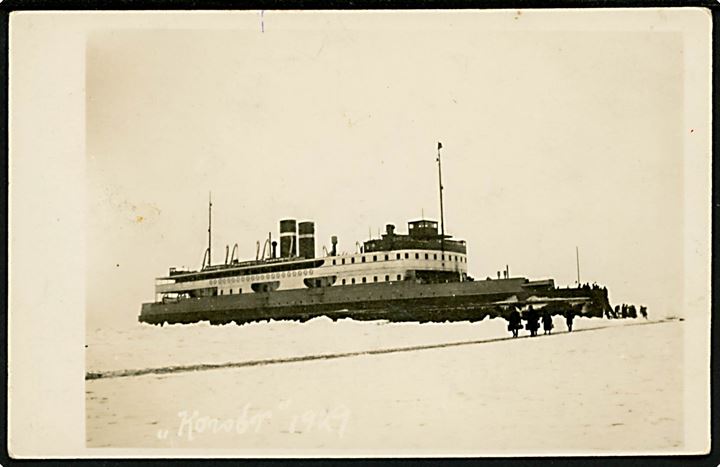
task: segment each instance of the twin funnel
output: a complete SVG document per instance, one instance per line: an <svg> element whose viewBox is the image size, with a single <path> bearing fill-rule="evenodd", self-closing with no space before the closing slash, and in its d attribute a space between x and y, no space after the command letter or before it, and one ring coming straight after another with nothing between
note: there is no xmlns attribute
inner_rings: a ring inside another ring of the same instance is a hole
<svg viewBox="0 0 720 467"><path fill-rule="evenodd" d="M295 219L285 219L280 221L280 258L298 257L310 259L315 257L315 229L314 222L308 221L297 223Z"/></svg>

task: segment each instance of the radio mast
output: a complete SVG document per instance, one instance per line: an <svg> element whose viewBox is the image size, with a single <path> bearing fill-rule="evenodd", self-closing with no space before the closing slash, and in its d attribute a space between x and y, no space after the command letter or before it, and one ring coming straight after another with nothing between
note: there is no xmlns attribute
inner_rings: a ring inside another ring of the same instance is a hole
<svg viewBox="0 0 720 467"><path fill-rule="evenodd" d="M209 193L209 208L208 215L209 213L208 222L208 266L211 266L211 237L212 215L212 199L211 190Z"/></svg>
<svg viewBox="0 0 720 467"><path fill-rule="evenodd" d="M442 254L441 259L444 260L444 222L443 199L443 187L442 183L441 160L441 155L440 151L442 147L441 142L438 142L437 153L438 170L439 180L439 187L440 209L440 216L441 238L441 252Z"/></svg>

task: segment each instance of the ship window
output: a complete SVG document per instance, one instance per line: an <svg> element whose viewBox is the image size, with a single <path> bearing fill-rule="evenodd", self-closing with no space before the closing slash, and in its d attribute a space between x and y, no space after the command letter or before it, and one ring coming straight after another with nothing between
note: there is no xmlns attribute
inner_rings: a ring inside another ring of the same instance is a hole
<svg viewBox="0 0 720 467"><path fill-rule="evenodd" d="M389 275L386 275L385 277L385 281L389 281L390 279Z"/></svg>
<svg viewBox="0 0 720 467"><path fill-rule="evenodd" d="M351 281L352 284L355 284L355 278L352 278Z"/></svg>
<svg viewBox="0 0 720 467"><path fill-rule="evenodd" d="M397 260L401 259L401 257L400 253L398 253L396 254L396 258Z"/></svg>
<svg viewBox="0 0 720 467"><path fill-rule="evenodd" d="M434 258L432 259L437 260L437 254L434 254Z"/></svg>
<svg viewBox="0 0 720 467"><path fill-rule="evenodd" d="M363 277L362 280L363 283L366 283L367 282L367 278L365 277Z"/></svg>
<svg viewBox="0 0 720 467"><path fill-rule="evenodd" d="M386 254L385 256L385 260L388 261L389 259L389 255Z"/></svg>
<svg viewBox="0 0 720 467"><path fill-rule="evenodd" d="M342 279L342 285L345 285L346 283L346 279Z"/></svg>
<svg viewBox="0 0 720 467"><path fill-rule="evenodd" d="M409 253L405 253L404 257L406 258L404 259L408 259L409 257Z"/></svg>
<svg viewBox="0 0 720 467"><path fill-rule="evenodd" d="M415 253L415 259L419 259L419 253Z"/></svg>
<svg viewBox="0 0 720 467"><path fill-rule="evenodd" d="M373 279L374 282L377 282L378 281L378 277L376 276L374 276Z"/></svg>
<svg viewBox="0 0 720 467"><path fill-rule="evenodd" d="M377 261L377 255L373 255L373 261Z"/></svg>
<svg viewBox="0 0 720 467"><path fill-rule="evenodd" d="M399 273L397 276L397 280L399 281L402 280L402 277Z"/></svg>
<svg viewBox="0 0 720 467"><path fill-rule="evenodd" d="M425 259L428 260L429 258L429 254L426 253L425 255Z"/></svg>
<svg viewBox="0 0 720 467"><path fill-rule="evenodd" d="M333 260L332 263L334 265L336 265L336 260Z"/></svg>
<svg viewBox="0 0 720 467"><path fill-rule="evenodd" d="M355 263L355 259L353 256L351 259L351 263Z"/></svg>
<svg viewBox="0 0 720 467"><path fill-rule="evenodd" d="M223 295L223 291L221 288L220 293L220 295Z"/></svg>
<svg viewBox="0 0 720 467"><path fill-rule="evenodd" d="M230 289L229 292L230 295L234 294L233 293L233 289Z"/></svg>
<svg viewBox="0 0 720 467"><path fill-rule="evenodd" d="M344 266L345 262L345 260L344 257L341 261L341 265L342 263Z"/></svg>
<svg viewBox="0 0 720 467"><path fill-rule="evenodd" d="M366 262L366 257L363 256L361 260L363 263Z"/></svg>

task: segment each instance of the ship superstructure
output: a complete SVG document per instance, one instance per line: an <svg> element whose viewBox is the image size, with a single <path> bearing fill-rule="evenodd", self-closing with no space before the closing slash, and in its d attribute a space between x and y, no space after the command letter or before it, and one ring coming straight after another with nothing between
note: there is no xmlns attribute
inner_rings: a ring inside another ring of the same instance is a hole
<svg viewBox="0 0 720 467"><path fill-rule="evenodd" d="M294 220L287 219L280 222L280 253L276 257L276 242L266 242L272 245L269 258L241 262L234 260L216 266L209 265L198 271L183 271L171 268L168 275L157 279L155 290L159 300L163 301L214 296L272 292L276 291L385 282L411 281L417 283L461 282L467 280L466 241L453 239L448 236L441 238L437 222L425 219L408 222L408 234L396 234L394 225L388 224L382 238L367 240L361 245L358 252L350 254L336 254L337 237L332 238L332 249L325 257L314 257L315 248L314 223L308 221L297 224ZM298 251L293 247L299 243ZM294 231L298 224L301 229Z"/></svg>

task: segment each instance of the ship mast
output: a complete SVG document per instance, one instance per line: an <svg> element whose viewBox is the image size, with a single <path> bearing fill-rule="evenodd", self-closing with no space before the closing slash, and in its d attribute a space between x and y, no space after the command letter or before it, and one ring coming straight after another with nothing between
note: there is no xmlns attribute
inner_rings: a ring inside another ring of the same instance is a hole
<svg viewBox="0 0 720 467"><path fill-rule="evenodd" d="M442 147L441 142L438 142L437 155L439 182L440 213L441 240L441 257L444 261L444 222L443 199L443 187L442 183L441 160L441 156L440 151Z"/></svg>
<svg viewBox="0 0 720 467"><path fill-rule="evenodd" d="M210 191L209 194L209 204L208 231L208 266L211 266L211 237L212 215L212 196Z"/></svg>
<svg viewBox="0 0 720 467"><path fill-rule="evenodd" d="M579 249L576 245L576 256L577 276L577 282L579 288L580 286L580 275L579 256Z"/></svg>

